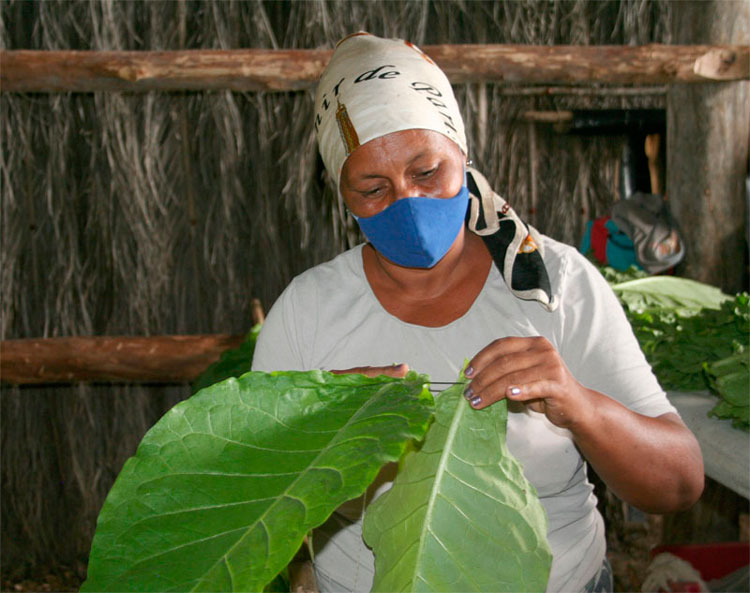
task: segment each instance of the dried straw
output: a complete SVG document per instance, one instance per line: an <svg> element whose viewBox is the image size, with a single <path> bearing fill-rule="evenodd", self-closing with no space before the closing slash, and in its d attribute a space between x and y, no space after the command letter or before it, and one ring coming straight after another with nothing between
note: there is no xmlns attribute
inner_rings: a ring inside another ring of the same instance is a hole
<svg viewBox="0 0 750 593"><path fill-rule="evenodd" d="M3 94L0 164L2 212L0 247L0 338L90 335L222 332L244 333L251 325L250 297L259 297L267 308L294 275L358 242L358 234L328 186L311 131L312 93L262 94L187 92L137 95L112 93L39 95ZM343 36L361 28L380 35L406 37L420 44L453 43L610 44L668 42L669 2L655 0L379 1L322 0L274 2L226 0L167 1L5 0L0 5L0 43L4 48L118 50L267 47L330 47ZM133 453L142 435L164 411L189 393L187 387L98 386L7 388L2 389L2 559L4 570L19 562L61 564L85 561L98 510L124 460ZM605 212L615 197L617 162L622 140L555 135L549 128L537 128L537 210L531 215L530 130L519 116L527 109L659 106L659 98L591 95L511 96L497 85L463 85L457 88L470 136L471 158L521 213L528 213L541 230L569 243L578 243L584 220Z"/></svg>

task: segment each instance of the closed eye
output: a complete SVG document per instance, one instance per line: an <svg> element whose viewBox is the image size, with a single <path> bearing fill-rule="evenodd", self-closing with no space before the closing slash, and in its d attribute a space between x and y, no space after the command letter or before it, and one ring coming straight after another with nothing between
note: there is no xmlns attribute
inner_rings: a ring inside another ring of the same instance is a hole
<svg viewBox="0 0 750 593"><path fill-rule="evenodd" d="M435 167L425 170L419 172L414 176L417 178L423 179L428 178L437 172L438 168L436 165Z"/></svg>
<svg viewBox="0 0 750 593"><path fill-rule="evenodd" d="M385 189L381 186L377 187L360 191L361 194L366 197L375 197Z"/></svg>

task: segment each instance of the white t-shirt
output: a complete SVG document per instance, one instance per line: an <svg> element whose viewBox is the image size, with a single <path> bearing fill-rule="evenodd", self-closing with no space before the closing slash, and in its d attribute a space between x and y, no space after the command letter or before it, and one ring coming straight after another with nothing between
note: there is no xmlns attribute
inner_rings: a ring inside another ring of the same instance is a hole
<svg viewBox="0 0 750 593"><path fill-rule="evenodd" d="M375 296L364 274L361 245L296 277L271 308L256 345L252 369L266 371L279 370L344 369L357 366L407 363L412 370L429 375L433 381L455 382L464 363L492 341L504 336L544 336L556 347L575 378L585 386L604 393L637 412L651 417L674 411L644 357L616 297L597 270L573 248L544 237L544 259L559 306L555 312L547 312L540 304L513 297L494 264L480 294L465 315L443 327L426 327L403 322L386 311ZM510 452L523 464L525 476L536 488L549 520L548 540L554 557L547 591L580 591L598 570L605 555L604 527L586 472L586 468L569 431L553 426L544 415L519 408L508 416L507 443ZM361 539L361 507L358 512L336 513L313 537L316 549L315 564L321 591L370 591L375 558ZM387 483L376 494L389 488Z"/></svg>

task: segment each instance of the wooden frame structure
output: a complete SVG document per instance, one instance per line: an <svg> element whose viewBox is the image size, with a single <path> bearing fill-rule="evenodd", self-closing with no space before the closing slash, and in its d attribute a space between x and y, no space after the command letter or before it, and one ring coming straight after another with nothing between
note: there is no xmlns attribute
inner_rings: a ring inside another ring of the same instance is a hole
<svg viewBox="0 0 750 593"><path fill-rule="evenodd" d="M127 92L209 90L284 92L311 89L331 56L329 50L195 50L155 52L99 51L0 51L0 92ZM654 45L637 46L435 45L422 48L438 63L453 83L494 82L521 85L561 84L566 85L665 85L750 80L750 46ZM191 382L225 350L241 344L242 336L215 335L211 336L80 337L0 341L0 381L16 384L65 383L83 381ZM262 319L262 312L253 315L255 324Z"/></svg>
<svg viewBox="0 0 750 593"><path fill-rule="evenodd" d="M22 50L0 51L0 90L4 92L60 92L217 90L278 92L302 90L313 87L330 58L331 50L283 50L245 49L235 50L129 51L40 51ZM423 47L454 83L479 82L497 82L527 84L625 84L648 85L750 79L750 46L666 45L652 44L641 46L542 46L520 45L436 45Z"/></svg>

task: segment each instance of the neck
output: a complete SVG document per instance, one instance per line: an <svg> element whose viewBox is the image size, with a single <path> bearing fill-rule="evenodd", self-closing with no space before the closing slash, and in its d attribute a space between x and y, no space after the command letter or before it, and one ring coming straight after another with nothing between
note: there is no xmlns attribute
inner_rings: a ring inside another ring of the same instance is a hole
<svg viewBox="0 0 750 593"><path fill-rule="evenodd" d="M395 294L399 300L417 303L439 299L465 281L468 276L480 275L482 285L491 264L491 257L480 237L463 227L458 236L445 256L434 266L428 269L403 267L393 263L379 253L369 244L365 248L363 255L365 270L368 280L377 293L379 289Z"/></svg>

